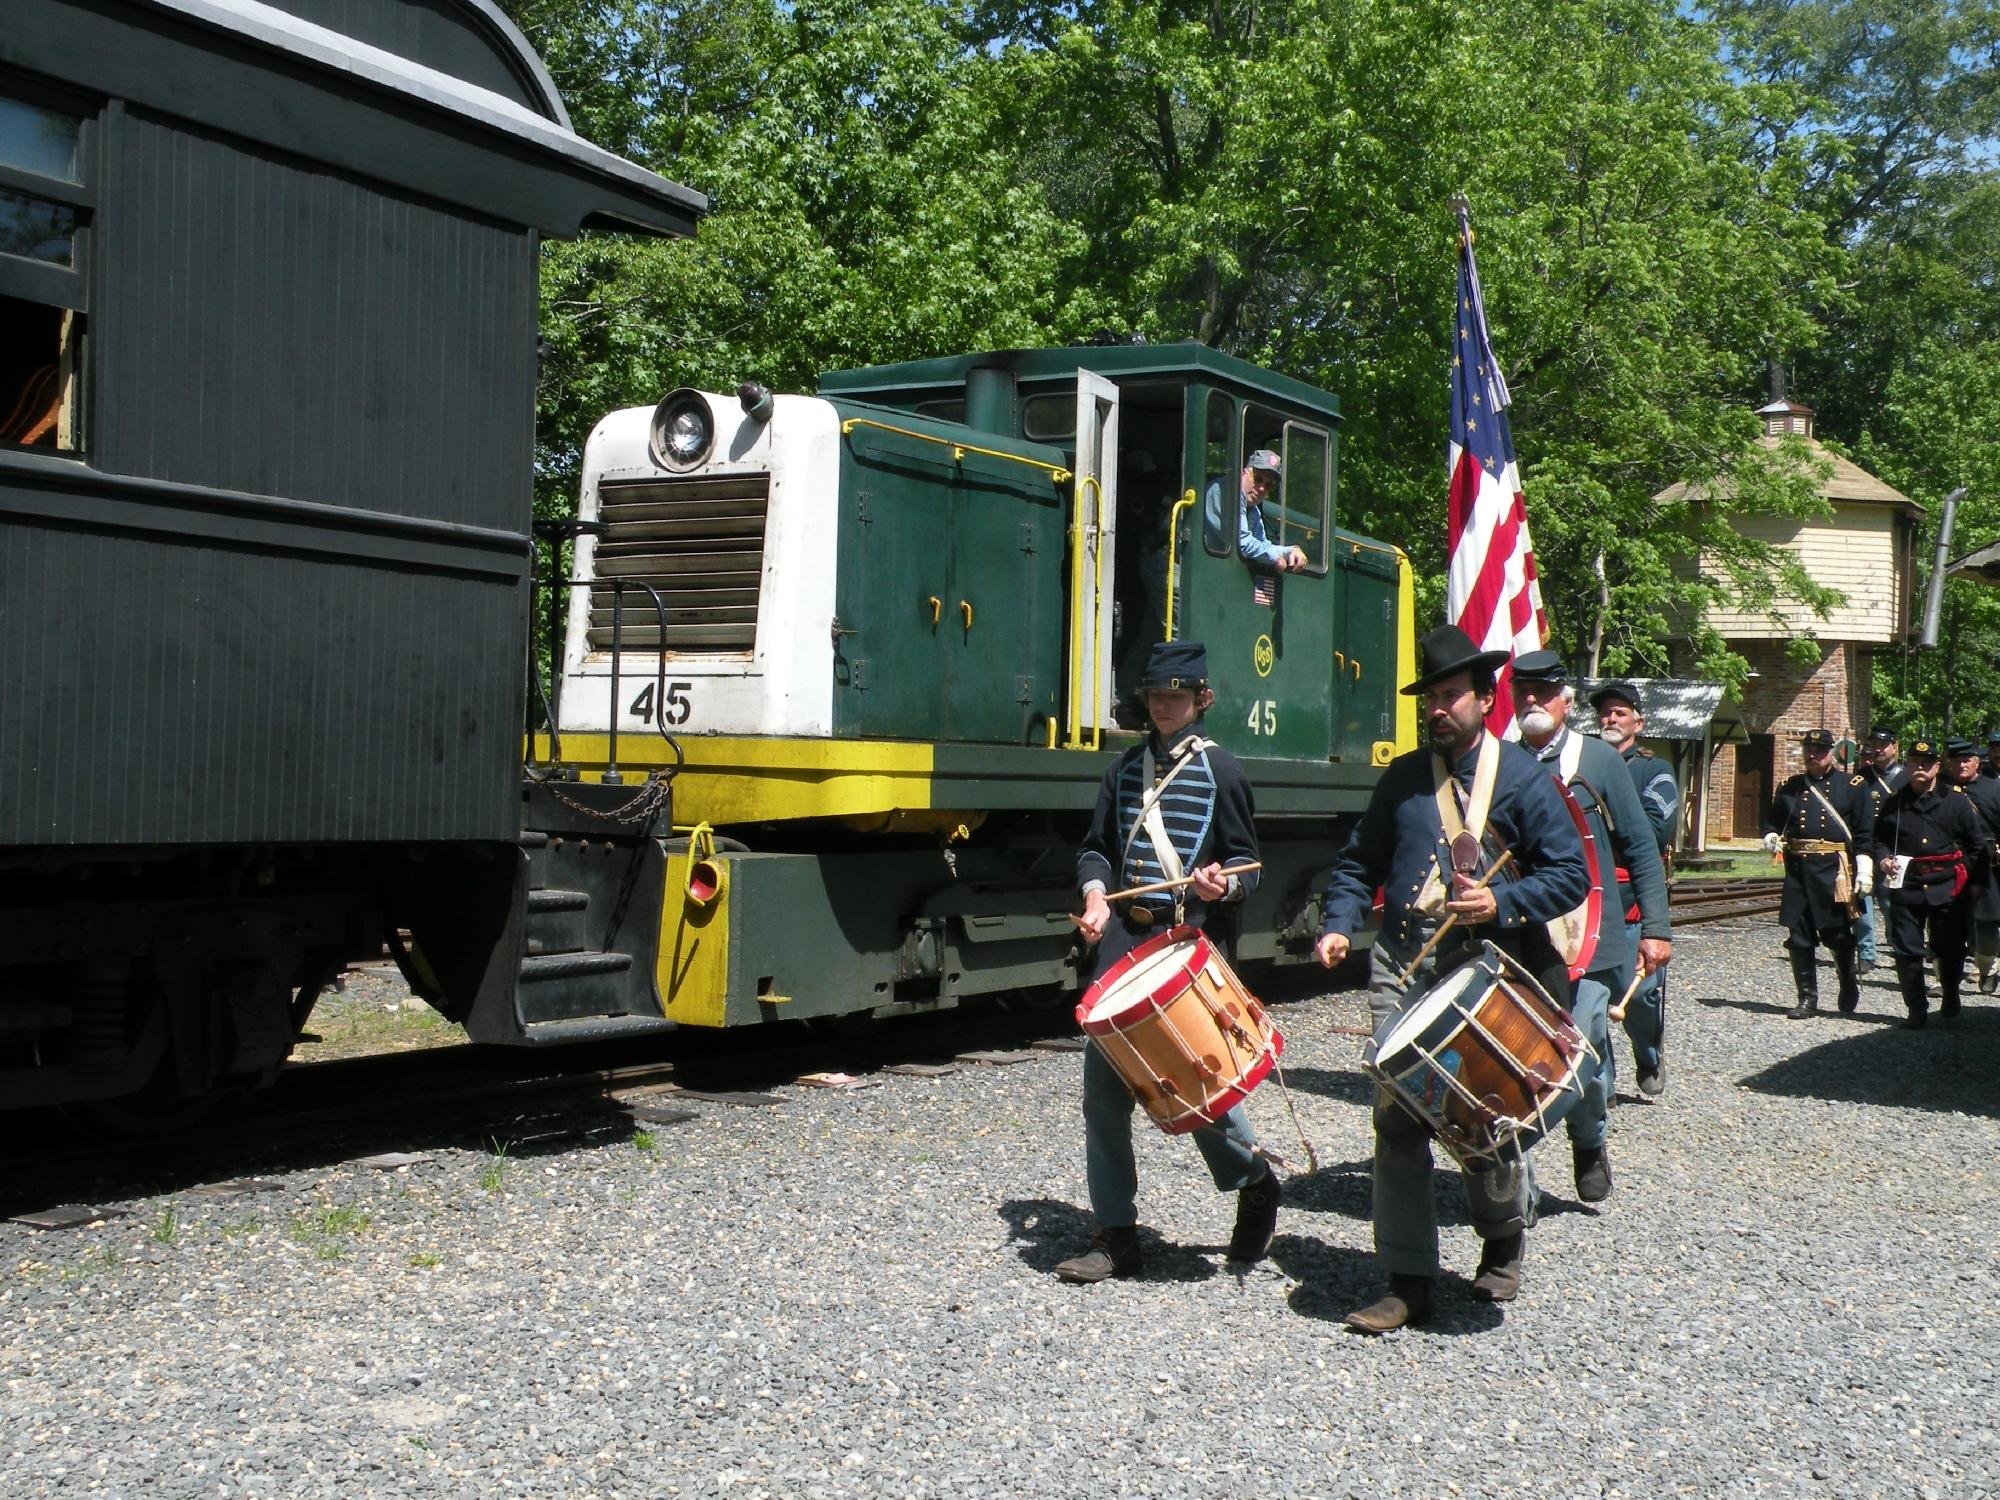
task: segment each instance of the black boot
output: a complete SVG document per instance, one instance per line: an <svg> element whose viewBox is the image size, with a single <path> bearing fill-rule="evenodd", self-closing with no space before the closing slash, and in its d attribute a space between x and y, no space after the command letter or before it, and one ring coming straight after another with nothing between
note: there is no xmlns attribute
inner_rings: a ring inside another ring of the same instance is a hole
<svg viewBox="0 0 2000 1500"><path fill-rule="evenodd" d="M1491 1302L1513 1301L1518 1294L1522 1278L1521 1265L1524 1253L1525 1235L1518 1233L1510 1236L1483 1240L1481 1258L1470 1289L1475 1300Z"/></svg>
<svg viewBox="0 0 2000 1500"><path fill-rule="evenodd" d="M1899 956L1896 964L1899 984L1908 1015L1903 1025L1905 1029L1921 1029L1925 1028L1928 1005L1925 986L1925 969L1922 959L1908 959Z"/></svg>
<svg viewBox="0 0 2000 1500"><path fill-rule="evenodd" d="M1851 944L1833 949L1839 980L1838 1007L1841 1014L1851 1014L1858 1008L1859 998L1858 972L1856 948Z"/></svg>
<svg viewBox="0 0 2000 1500"><path fill-rule="evenodd" d="M1275 1174L1267 1170L1264 1179L1240 1189L1236 1219L1226 1258L1232 1262L1253 1263L1262 1260L1268 1252L1273 1238L1282 1191Z"/></svg>
<svg viewBox="0 0 2000 1500"><path fill-rule="evenodd" d="M1794 1008L1787 1013L1789 1019L1797 1020L1808 1019L1818 1008L1816 950L1788 947L1795 983L1797 1002Z"/></svg>

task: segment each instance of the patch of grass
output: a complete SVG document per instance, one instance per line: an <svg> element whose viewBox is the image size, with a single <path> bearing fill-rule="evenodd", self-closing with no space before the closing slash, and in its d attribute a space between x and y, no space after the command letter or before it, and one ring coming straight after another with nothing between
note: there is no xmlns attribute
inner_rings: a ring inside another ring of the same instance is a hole
<svg viewBox="0 0 2000 1500"><path fill-rule="evenodd" d="M1750 878L1782 879L1782 867L1773 865L1769 854L1761 848L1746 849L1712 849L1703 856L1700 869L1677 864L1674 873L1675 884L1720 880L1734 880Z"/></svg>
<svg viewBox="0 0 2000 1500"><path fill-rule="evenodd" d="M85 1252L74 1262L60 1270L61 1280L67 1283L78 1282L114 1269L119 1265L119 1258L115 1250L108 1246L99 1246Z"/></svg>
<svg viewBox="0 0 2000 1500"><path fill-rule="evenodd" d="M291 1237L312 1249L317 1258L329 1261L338 1260L343 1256L351 1239L369 1231L372 1226L371 1216L361 1209L335 1205L321 1210L294 1214L290 1226Z"/></svg>
<svg viewBox="0 0 2000 1500"><path fill-rule="evenodd" d="M427 1271L436 1269L441 1265L443 1260L442 1256L434 1252L425 1251L412 1254L409 1258L408 1263L412 1268Z"/></svg>
<svg viewBox="0 0 2000 1500"><path fill-rule="evenodd" d="M412 1447L420 1452L427 1453L431 1451L431 1442L427 1437L417 1434L409 1434L406 1439Z"/></svg>
<svg viewBox="0 0 2000 1500"><path fill-rule="evenodd" d="M634 1132L630 1139L633 1148L642 1155L656 1158L659 1153L659 1144L656 1134L650 1131L640 1130Z"/></svg>
<svg viewBox="0 0 2000 1500"><path fill-rule="evenodd" d="M490 1193L504 1192L507 1167L507 1143L493 1137L488 1144L493 1160L482 1175L480 1181L481 1188Z"/></svg>

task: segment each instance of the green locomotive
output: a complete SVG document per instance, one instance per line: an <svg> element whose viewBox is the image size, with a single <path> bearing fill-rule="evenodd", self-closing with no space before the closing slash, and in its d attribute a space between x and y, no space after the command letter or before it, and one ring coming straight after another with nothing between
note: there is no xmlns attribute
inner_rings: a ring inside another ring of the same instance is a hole
<svg viewBox="0 0 2000 1500"><path fill-rule="evenodd" d="M715 1026L854 1013L897 1014L1072 980L1073 855L1100 777L1135 728L1120 691L1153 639L1202 638L1218 682L1210 729L1241 758L1256 789L1266 878L1243 914L1242 958L1304 960L1317 927L1316 894L1343 822L1358 814L1383 764L1416 741L1415 709L1395 688L1413 673L1411 571L1399 551L1336 527L1339 406L1330 394L1195 344L1097 346L966 355L828 374L813 397L685 392L604 418L588 441L567 612L545 696L549 724L531 740L527 824L547 834L532 850L525 965L512 1016L474 1015L474 1035L505 1042L602 1030L605 1018ZM1305 567L1274 577L1238 557L1240 473L1257 448L1282 457L1282 485L1263 507L1270 540L1302 551ZM638 777L671 773L673 834L616 823Z"/></svg>

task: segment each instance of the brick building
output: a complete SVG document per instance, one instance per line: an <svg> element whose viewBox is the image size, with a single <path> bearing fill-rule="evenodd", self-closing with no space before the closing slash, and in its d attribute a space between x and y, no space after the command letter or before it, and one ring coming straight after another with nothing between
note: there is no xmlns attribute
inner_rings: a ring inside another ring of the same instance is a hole
<svg viewBox="0 0 2000 1500"><path fill-rule="evenodd" d="M1814 582L1841 591L1846 601L1823 620L1797 601L1777 601L1768 611L1718 610L1708 620L1749 663L1752 674L1740 697L1741 722L1747 743L1717 745L1708 773L1706 836L1713 840L1755 837L1776 785L1803 767L1798 738L1808 729L1827 728L1839 739L1858 739L1867 729L1875 651L1901 644L1911 624L1915 548L1922 509L1884 482L1816 443L1812 409L1780 398L1759 409L1766 448L1796 436L1830 472L1819 488L1832 514L1804 519L1774 515L1743 516L1737 524L1742 533L1796 553ZM1802 664L1793 657L1792 642L1811 640L1814 658ZM1686 487L1674 486L1659 498L1682 499Z"/></svg>

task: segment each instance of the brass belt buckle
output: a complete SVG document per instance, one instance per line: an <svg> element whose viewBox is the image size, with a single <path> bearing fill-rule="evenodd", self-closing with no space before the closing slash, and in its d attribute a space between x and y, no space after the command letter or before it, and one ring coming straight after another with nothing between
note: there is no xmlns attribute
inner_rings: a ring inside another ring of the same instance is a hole
<svg viewBox="0 0 2000 1500"><path fill-rule="evenodd" d="M1134 903L1128 910L1128 920L1132 925L1142 928L1148 928L1154 925L1155 917L1151 910L1145 906Z"/></svg>

